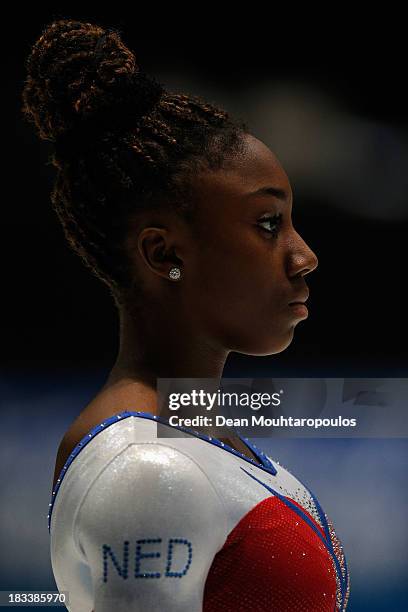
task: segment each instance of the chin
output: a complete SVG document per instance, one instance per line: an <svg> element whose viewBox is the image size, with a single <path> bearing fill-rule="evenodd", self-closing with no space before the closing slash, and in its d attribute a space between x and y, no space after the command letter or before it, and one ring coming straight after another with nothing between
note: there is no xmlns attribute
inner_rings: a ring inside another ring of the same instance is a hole
<svg viewBox="0 0 408 612"><path fill-rule="evenodd" d="M281 334L279 338L276 335L268 338L265 334L261 343L259 338L253 338L253 344L251 347L247 346L245 350L234 349L238 352L253 356L266 356L281 353L291 344L293 339L295 326L291 326L286 334Z"/></svg>

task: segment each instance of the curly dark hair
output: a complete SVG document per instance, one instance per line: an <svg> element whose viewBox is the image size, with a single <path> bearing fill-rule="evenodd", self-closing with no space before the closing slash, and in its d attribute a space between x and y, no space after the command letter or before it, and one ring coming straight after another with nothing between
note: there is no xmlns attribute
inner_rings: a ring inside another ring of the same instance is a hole
<svg viewBox="0 0 408 612"><path fill-rule="evenodd" d="M131 218L142 210L171 206L190 222L194 216L193 193L194 176L202 169L218 169L226 166L231 158L243 151L243 135L249 132L246 123L231 118L228 113L196 96L168 92L155 78L147 75L138 66L135 55L125 46L118 31L90 23L61 18L48 25L33 46L27 61L27 75L22 95L24 116L36 126L39 138L53 142L50 162L58 169L51 200L69 244L96 276L107 284L117 306L126 303L137 282L125 244Z"/></svg>

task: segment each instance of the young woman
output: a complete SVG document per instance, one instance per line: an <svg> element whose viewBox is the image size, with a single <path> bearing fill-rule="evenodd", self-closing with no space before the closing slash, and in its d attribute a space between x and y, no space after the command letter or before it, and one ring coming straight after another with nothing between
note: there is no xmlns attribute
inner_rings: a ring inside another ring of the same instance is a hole
<svg viewBox="0 0 408 612"><path fill-rule="evenodd" d="M52 567L59 590L69 591L68 609L74 612L138 610L149 611L329 611L346 609L349 587L345 558L332 526L313 494L301 482L238 434L218 440L191 430L173 426L172 439L157 436L157 423L172 427L158 414L157 378L220 378L229 352L264 356L282 351L291 343L296 325L307 317L305 276L317 267L317 257L291 225L292 193L288 177L271 150L223 110L196 97L169 92L141 70L134 54L124 45L118 32L80 21L58 20L49 25L35 44L27 62L28 74L23 93L24 113L35 124L40 137L53 143L52 161L58 171L51 199L71 247L109 288L120 315L120 351L105 385L67 431L58 450L49 516Z"/></svg>

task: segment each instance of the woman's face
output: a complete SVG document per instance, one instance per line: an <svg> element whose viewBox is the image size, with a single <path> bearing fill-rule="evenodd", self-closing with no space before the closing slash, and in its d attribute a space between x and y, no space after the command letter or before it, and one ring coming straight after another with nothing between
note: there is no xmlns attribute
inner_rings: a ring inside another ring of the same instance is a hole
<svg viewBox="0 0 408 612"><path fill-rule="evenodd" d="M292 193L288 177L275 156L268 147L255 137L246 135L247 152L226 169L204 173L197 178L195 195L196 209L190 245L182 265L183 303L190 306L195 326L226 349L252 355L266 355L280 352L290 344L297 323L308 316L304 307L290 306L291 302L307 300L308 291L304 276L318 267L318 259L294 228L291 221Z"/></svg>

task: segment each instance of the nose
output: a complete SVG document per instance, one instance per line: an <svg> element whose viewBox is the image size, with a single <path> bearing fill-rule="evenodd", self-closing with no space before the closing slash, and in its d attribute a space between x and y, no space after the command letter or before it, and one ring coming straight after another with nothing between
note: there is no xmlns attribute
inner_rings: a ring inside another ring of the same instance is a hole
<svg viewBox="0 0 408 612"><path fill-rule="evenodd" d="M307 244L297 232L295 232L295 236L288 260L288 272L289 276L304 276L315 270L318 265L318 258L314 252Z"/></svg>

